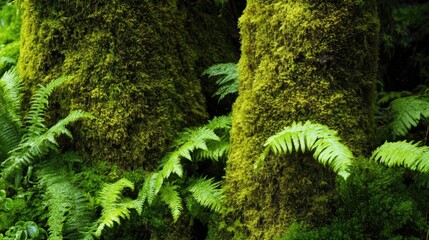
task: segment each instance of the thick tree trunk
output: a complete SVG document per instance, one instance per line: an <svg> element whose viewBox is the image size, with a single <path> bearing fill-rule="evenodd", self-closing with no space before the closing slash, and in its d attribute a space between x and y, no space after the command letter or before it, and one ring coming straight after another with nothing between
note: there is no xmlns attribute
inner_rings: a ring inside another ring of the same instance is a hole
<svg viewBox="0 0 429 240"><path fill-rule="evenodd" d="M338 0L334 1L296 0L271 1L263 0L250 0L240 21L242 40L242 56L239 63L240 81L239 96L233 108L232 149L227 165L226 185L229 206L233 209L232 217L241 221L243 227L241 231L248 239L271 239L281 234L294 222L303 222L312 226L319 226L327 223L332 210L333 192L335 185L335 176L331 171L318 164L310 157L297 154L283 157L268 157L262 171L256 174L252 166L262 151L263 144L268 137L294 121L304 121L308 120L321 123L339 131L340 135L357 156L364 153L372 140L374 87L377 68L378 31L379 25L375 0Z"/></svg>
<svg viewBox="0 0 429 240"><path fill-rule="evenodd" d="M21 54L19 66L27 90L33 89L36 84L49 81L61 74L73 75L73 80L57 94L56 103L60 109L59 114L63 114L71 109L83 109L95 115L97 119L92 122L85 121L74 133L77 150L95 160L105 160L115 162L126 167L154 167L177 130L183 127L200 123L207 117L203 95L198 77L200 73L195 71L195 65L201 56L194 44L188 41L194 37L188 31L195 26L188 23L188 10L180 1L172 0L151 1L131 0L120 1L110 0L101 1L93 0L82 1L76 0L24 0L22 5L23 11L23 20Z"/></svg>

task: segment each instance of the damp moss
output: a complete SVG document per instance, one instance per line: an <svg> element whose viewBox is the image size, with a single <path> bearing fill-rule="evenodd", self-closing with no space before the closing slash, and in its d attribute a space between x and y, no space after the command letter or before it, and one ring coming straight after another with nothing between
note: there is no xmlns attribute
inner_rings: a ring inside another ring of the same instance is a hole
<svg viewBox="0 0 429 240"><path fill-rule="evenodd" d="M233 126L231 135L232 149L227 165L226 185L229 207L234 210L230 217L235 220L239 219L244 227L240 230L251 239L270 239L281 234L294 222L304 222L311 226L320 226L326 224L332 211L332 206L334 199L335 176L328 170L316 163L310 156L296 155L277 157L271 157L266 160L264 168L257 174L253 172L253 164L261 152L265 141L268 137L294 121L311 121L321 123L339 131L339 134L356 155L365 154L372 141L374 89L377 66L378 31L379 25L375 1L312 1L308 0L292 1L270 1L254 0L249 1L240 22L242 41L242 56L239 63L240 81L239 96L233 108Z"/></svg>
<svg viewBox="0 0 429 240"><path fill-rule="evenodd" d="M91 122L85 121L75 128L74 136L75 150L95 160L100 159L116 162L128 168L142 167L153 168L177 130L183 127L200 123L207 118L205 103L196 67L198 56L209 53L201 52L188 42L192 35L186 27L189 20L188 10L180 1L172 0L151 1L131 0L124 1L110 0L103 1L93 0L86 1L72 0L24 0L22 4L23 16L21 54L19 69L27 90L32 91L37 84L47 82L63 74L73 75L73 81L56 94L55 104L57 114L64 114L71 109L83 109L95 115L97 119Z"/></svg>

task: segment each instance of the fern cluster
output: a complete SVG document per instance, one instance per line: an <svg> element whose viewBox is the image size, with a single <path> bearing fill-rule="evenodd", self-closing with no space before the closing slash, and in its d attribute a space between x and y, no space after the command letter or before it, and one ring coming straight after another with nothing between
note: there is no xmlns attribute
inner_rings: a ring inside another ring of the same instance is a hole
<svg viewBox="0 0 429 240"><path fill-rule="evenodd" d="M191 161L204 158L216 161L225 157L229 149L229 144L226 138L229 138L229 130L231 126L231 116L223 116L221 117L216 117L207 124L201 127L188 128L178 134L178 138L173 142L172 147L174 150L168 153L161 160L159 171L148 174L138 197L141 206L147 201L149 205L152 205L157 195L159 195L160 199L170 208L174 221L177 221L183 209L181 193L188 194L196 200L201 205L215 211L221 211L222 206L224 199L223 192L220 188L220 182L215 183L213 179L198 178L190 180L189 185L185 190L182 186L175 184L174 178L170 181L170 177L173 173L180 178L184 178L184 169L181 160L184 159ZM221 137L215 132L222 133Z"/></svg>
<svg viewBox="0 0 429 240"><path fill-rule="evenodd" d="M12 69L4 74L0 81L0 91L2 94L0 112L0 125L4 131L0 132L0 142L2 146L0 154L2 163L2 170L1 175L3 179L8 179L25 166L31 165L34 160L44 156L51 151L58 151L58 144L55 138L62 134L72 137L70 132L66 127L71 123L84 118L94 118L91 114L79 110L71 112L70 114L49 128L46 126L45 113L49 102L48 98L55 88L67 81L69 77L61 77L52 81L45 86L40 85L38 90L35 92L30 101L30 108L25 118L20 110L21 106L21 98L19 78L15 70Z"/></svg>

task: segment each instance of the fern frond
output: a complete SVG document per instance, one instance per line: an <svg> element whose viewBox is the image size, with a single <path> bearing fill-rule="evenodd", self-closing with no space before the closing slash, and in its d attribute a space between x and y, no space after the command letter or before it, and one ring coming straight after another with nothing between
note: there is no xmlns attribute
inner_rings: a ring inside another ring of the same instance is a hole
<svg viewBox="0 0 429 240"><path fill-rule="evenodd" d="M205 125L205 127L213 131L214 131L217 129L230 129L232 124L232 117L230 113L229 115L221 116L214 117L213 119L209 120L208 124Z"/></svg>
<svg viewBox="0 0 429 240"><path fill-rule="evenodd" d="M95 236L100 237L102 232L105 227L113 227L115 222L120 224L120 218L125 218L129 219L130 215L130 209L136 209L136 201L128 198L123 198L122 193L122 189L129 188L134 191L134 184L128 180L123 178L112 184L106 184L100 192L97 198L97 200L102 207L102 213L100 218L97 223L98 225L97 229L95 232Z"/></svg>
<svg viewBox="0 0 429 240"><path fill-rule="evenodd" d="M183 167L181 163L180 162L181 153L179 151L175 151L173 152L167 153L161 161L161 162L165 162L162 167L162 170L159 172L162 174L163 178L167 178L172 174L170 173L175 173L180 177L184 176L183 175ZM184 152L186 153L190 156L190 152Z"/></svg>
<svg viewBox="0 0 429 240"><path fill-rule="evenodd" d="M400 166L423 173L429 173L429 146L421 146L417 143L413 144L412 142L403 141L401 142L387 142L382 145L376 149L373 153L371 157L372 160L380 162L390 167Z"/></svg>
<svg viewBox="0 0 429 240"><path fill-rule="evenodd" d="M218 90L212 96L219 96L219 101L223 99L226 95L233 94L237 93L239 84L238 76L239 76L237 65L236 63L224 63L218 64L212 66L203 72L203 75L207 75L210 77L217 77L216 83L220 86ZM224 0L220 2L225 2Z"/></svg>
<svg viewBox="0 0 429 240"><path fill-rule="evenodd" d="M222 211L224 205L225 197L223 190L220 187L221 182L216 182L212 179L201 178L196 180L187 188L189 192L191 192L196 201L203 206L207 207L211 210L218 212Z"/></svg>
<svg viewBox="0 0 429 240"><path fill-rule="evenodd" d="M394 118L390 125L390 127L394 136L405 136L411 128L418 125L422 118L429 118L429 95L425 95L421 96L414 96L399 98L391 102L391 106L392 112Z"/></svg>
<svg viewBox="0 0 429 240"><path fill-rule="evenodd" d="M168 183L162 188L160 192L160 196L162 201L167 204L171 211L174 221L175 222L177 221L183 209L182 204L182 199L179 194L177 190L178 186L176 185L172 185Z"/></svg>
<svg viewBox="0 0 429 240"><path fill-rule="evenodd" d="M89 227L92 222L92 210L89 203L88 198L84 195L82 191L75 187L71 181L73 173L66 166L68 161L76 161L76 155L72 154L62 154L60 155L55 155L50 159L37 167L41 168L36 173L38 177L40 186L46 189L45 194L46 199L45 203L49 211L48 223L49 239L63 239L63 236L67 234L74 237L76 239L81 237L80 233Z"/></svg>
<svg viewBox="0 0 429 240"><path fill-rule="evenodd" d="M218 161L221 159L226 159L228 155L230 148L229 134L221 137L219 141L208 141L207 144L207 150L203 150L199 151L196 152L195 157L197 159L210 159L214 161Z"/></svg>
<svg viewBox="0 0 429 240"><path fill-rule="evenodd" d="M341 143L336 131L330 129L326 126L321 124L314 124L309 121L305 123L294 123L290 126L284 128L283 130L268 138L264 145L265 148L263 152L255 163L254 167L256 170L263 166L266 157L271 151L275 154L298 152L300 149L302 152L313 151L313 157L322 164L330 166L336 173L346 179L350 174L348 169L353 159L353 155L349 148Z"/></svg>
<svg viewBox="0 0 429 240"><path fill-rule="evenodd" d="M22 114L20 108L22 99L21 88L18 75L15 69L12 69L3 74L3 75L0 79L0 161L3 161L8 157L8 153L18 145L22 136L22 129L23 127L21 122Z"/></svg>
<svg viewBox="0 0 429 240"><path fill-rule="evenodd" d="M29 127L27 133L26 132L27 137L31 137L40 135L47 130L45 123L45 112L49 102L48 98L51 94L55 88L62 84L66 81L70 79L70 77L61 77L52 81L45 86L39 84L39 89L35 92L30 101L30 108L28 113L25 119L25 121Z"/></svg>

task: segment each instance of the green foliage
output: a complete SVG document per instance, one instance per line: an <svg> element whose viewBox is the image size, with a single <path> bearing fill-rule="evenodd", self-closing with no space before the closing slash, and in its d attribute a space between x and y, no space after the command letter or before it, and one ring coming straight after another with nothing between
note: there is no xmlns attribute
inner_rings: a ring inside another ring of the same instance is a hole
<svg viewBox="0 0 429 240"><path fill-rule="evenodd" d="M17 73L15 69L11 69L4 74L0 79L0 160L3 161L7 158L9 152L15 148L19 143L21 139L22 135L22 130L21 115L22 117L21 108L21 100L22 98L21 89Z"/></svg>
<svg viewBox="0 0 429 240"><path fill-rule="evenodd" d="M191 183L189 187L187 188L189 192L191 192L193 197L203 206L208 208L214 211L219 212L223 209L225 198L224 192L220 187L221 182L213 182L213 179L197 179Z"/></svg>
<svg viewBox="0 0 429 240"><path fill-rule="evenodd" d="M36 240L47 239L47 234L45 230L37 225L35 222L29 221L25 222L23 221L19 221L12 227L6 231L5 236L2 235L4 234L0 234L0 239L3 240Z"/></svg>
<svg viewBox="0 0 429 240"><path fill-rule="evenodd" d="M387 166L392 167L400 166L423 173L429 173L429 146L419 146L419 143L414 144L411 142L403 141L401 142L387 142L382 145L375 150L372 154L371 159L375 161L379 161Z"/></svg>
<svg viewBox="0 0 429 240"><path fill-rule="evenodd" d="M337 210L335 215L331 216L331 223L321 227L315 228L304 223L294 223L291 226L280 239L289 240L337 239L352 240L379 239L424 239L428 225L424 214L427 209L428 205L424 200L422 205L420 199L429 197L429 192L421 189L416 189L415 183L407 183L407 176L404 172L389 168L364 159L359 159L351 168L351 174L347 181L341 181L335 193L339 198L335 206Z"/></svg>
<svg viewBox="0 0 429 240"><path fill-rule="evenodd" d="M39 90L35 92L30 101L30 108L28 113L25 118L21 115L20 110L21 98L19 92L20 91L17 74L12 71L7 73L5 78L2 77L3 84L0 84L1 92L5 93L4 99L6 108L1 111L8 115L8 117L0 118L1 124L5 124L8 131L0 135L0 142L10 141L13 145L11 146L5 145L7 148L0 153L4 155L7 150L7 159L2 159L2 170L1 174L3 179L8 179L16 172L26 166L32 164L33 160L44 156L50 151L58 151L58 144L55 138L62 134L72 137L70 131L66 128L68 124L84 118L94 118L91 114L78 110L72 112L67 116L49 128L44 124L46 123L45 116L47 107L49 102L48 98L55 88L62 84L70 78L66 77L61 77L56 79L44 86L40 86ZM18 121L24 118L25 127ZM17 139L21 139L16 146Z"/></svg>
<svg viewBox="0 0 429 240"><path fill-rule="evenodd" d="M160 161L159 171L147 174L146 178L138 198L141 206L147 201L150 207L154 203L158 193L163 202L170 208L174 221L177 221L183 209L182 204L181 190L186 188L197 203L213 211L221 212L223 199L223 192L219 189L220 183L214 183L212 179L207 180L199 178L195 180L186 181L187 177L184 173L184 167L180 160L185 159L190 161L206 159L210 159L216 161L225 157L229 149L229 142L226 140L231 126L231 116L221 116L213 119L205 125L200 127L188 128L178 134L177 139L172 143L171 147L173 151L166 154ZM181 179L182 185L177 185L169 182L172 172ZM139 213L142 211L140 206ZM221 136L217 135L217 131Z"/></svg>
<svg viewBox="0 0 429 240"><path fill-rule="evenodd" d="M216 64L210 67L202 73L210 77L217 77L216 84L220 86L217 91L212 96L218 96L220 101L230 94L237 94L238 90L239 82L238 76L239 76L237 65L236 63L224 63L220 64Z"/></svg>
<svg viewBox="0 0 429 240"><path fill-rule="evenodd" d="M390 125L390 130L391 128L393 136L405 136L411 128L417 126L421 120L429 118L429 95L420 95L418 96L414 96L399 98L391 102L391 107L393 116L393 120Z"/></svg>
<svg viewBox="0 0 429 240"><path fill-rule="evenodd" d="M326 166L327 165L333 168L334 172L346 179L350 175L348 168L353 159L353 155L348 147L341 143L336 131L330 129L326 126L321 124L314 124L309 121L305 123L294 123L290 126L286 127L281 131L272 136L267 139L264 145L265 149L253 167L257 170L263 166L266 157L271 151L275 154L284 154L301 151L304 153L308 150L313 152L314 150L313 157L322 164Z"/></svg>
<svg viewBox="0 0 429 240"><path fill-rule="evenodd" d="M97 200L102 207L102 212L101 216L98 221L98 226L95 232L95 236L100 237L103 230L106 226L113 227L115 222L120 224L120 218L130 218L130 209L136 209L138 202L130 199L131 198L124 198L121 193L125 188L129 188L134 191L134 184L128 180L123 178L112 184L106 184L98 195Z"/></svg>

